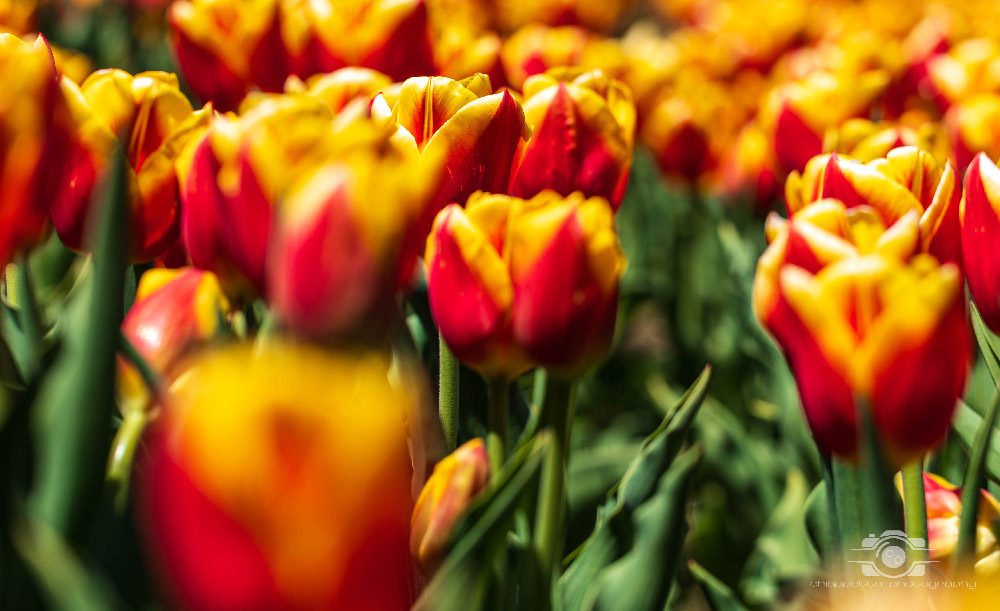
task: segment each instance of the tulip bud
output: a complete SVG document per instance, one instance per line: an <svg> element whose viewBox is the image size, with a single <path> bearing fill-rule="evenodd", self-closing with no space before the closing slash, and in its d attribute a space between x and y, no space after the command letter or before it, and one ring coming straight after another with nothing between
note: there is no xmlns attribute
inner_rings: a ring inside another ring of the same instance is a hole
<svg viewBox="0 0 1000 611"><path fill-rule="evenodd" d="M220 331L219 324L230 308L214 274L188 267L180 269L152 269L143 274L137 288L136 299L122 323L122 332L149 366L169 382L178 374L174 369L185 352L214 337ZM137 369L119 358L119 393L122 397L123 413L132 410L145 410L151 408L151 397Z"/></svg>
<svg viewBox="0 0 1000 611"><path fill-rule="evenodd" d="M994 332L1000 332L1000 261L997 255L995 236L1000 235L1000 169L983 153L979 153L973 160L966 171L963 196L960 205L961 239L969 290L984 321Z"/></svg>
<svg viewBox="0 0 1000 611"><path fill-rule="evenodd" d="M778 198L780 188L777 176L776 162L766 134L756 123L750 123L740 132L731 148L721 162L721 188L730 199L746 197L751 201L755 210L762 213L770 209Z"/></svg>
<svg viewBox="0 0 1000 611"><path fill-rule="evenodd" d="M614 228L613 212L606 200L574 194L564 199L549 190L527 201L500 195L475 194L463 209L457 205L450 205L437 216L425 253L431 310L444 338L457 357L486 376L514 378L535 363L564 375L578 374L602 358L611 345L617 311L618 285L626 264Z"/></svg>
<svg viewBox="0 0 1000 611"><path fill-rule="evenodd" d="M1000 86L1000 62L997 58L1000 53L1000 45L989 38L970 38L954 45L945 53L937 54L927 60L925 87L940 113L944 113L955 103L983 93L996 91Z"/></svg>
<svg viewBox="0 0 1000 611"><path fill-rule="evenodd" d="M365 68L348 67L329 73L312 76L304 82L296 77L290 77L285 84L286 93L294 94L301 93L323 100L330 108L333 113L340 113L350 104L361 101L367 107L372 97L393 84L391 78L377 71Z"/></svg>
<svg viewBox="0 0 1000 611"><path fill-rule="evenodd" d="M927 517L929 559L946 574L958 542L962 508L962 488L957 487L938 475L923 472L923 480ZM974 573L977 578L990 578L1000 573L1000 547L997 543L997 534L1000 530L1000 504L994 496L985 489L981 489L977 517ZM902 480L897 474L896 484L902 495Z"/></svg>
<svg viewBox="0 0 1000 611"><path fill-rule="evenodd" d="M73 180L66 190L73 195L54 201L51 212L54 226L64 244L74 250L83 251L88 220L91 216L91 189L96 179L108 171L112 153L120 138L130 167L130 256L137 261L151 260L164 253L178 239L180 214L174 164L186 144L202 132L211 112L210 108L195 112L178 87L176 75L160 72L146 72L133 76L121 70L100 70L89 76L71 98L80 125L79 136L87 152L76 160Z"/></svg>
<svg viewBox="0 0 1000 611"><path fill-rule="evenodd" d="M0 150L0 213L4 221L0 224L0 264L8 262L19 250L31 247L44 236L50 205L63 196L72 179L72 161L78 151L73 137L74 127L72 113L66 98L67 89L71 84L67 79L58 77L46 41L41 36L31 45L9 34L0 34L0 75L5 84L0 93L0 131L4 136Z"/></svg>
<svg viewBox="0 0 1000 611"><path fill-rule="evenodd" d="M477 190L498 193L507 193L514 161L530 132L520 105L507 90L494 94L488 77L479 74L461 81L456 81L442 77L411 78L404 82L397 100L391 109L383 96L377 96L372 104L372 117L395 130L394 139L402 150L419 157L422 169L438 183L435 193L420 223L425 236L436 213L450 202L463 203Z"/></svg>
<svg viewBox="0 0 1000 611"><path fill-rule="evenodd" d="M821 450L852 459L858 450L858 418L855 398L862 398L870 408L873 425L889 464L897 466L922 455L940 441L947 431L957 399L962 396L969 365L969 345L960 270L953 264L939 265L930 255L916 255L908 263L880 254L840 259L814 273L783 261L774 243L760 260L754 286L753 300L755 313L779 343L795 376L806 419ZM926 374L932 367L935 376Z"/></svg>
<svg viewBox="0 0 1000 611"><path fill-rule="evenodd" d="M477 438L467 442L437 464L418 497L411 520L410 549L412 555L427 572L433 572L440 562L445 551L445 546L456 523L488 485L491 476L489 459L484 440Z"/></svg>
<svg viewBox="0 0 1000 611"><path fill-rule="evenodd" d="M198 355L170 390L162 417L146 441L145 463L137 470L141 526L161 582L177 608L208 609L307 609L406 610L412 605L408 543L411 473L404 420L414 404L412 388L396 390L388 383L386 362L381 355L333 353L306 346L271 343L261 346L241 345Z"/></svg>
<svg viewBox="0 0 1000 611"><path fill-rule="evenodd" d="M597 70L584 73L563 70L530 77L525 84L525 117L534 130L515 169L511 182L511 194L518 197L531 197L549 188L564 196L576 191L605 198L617 209L625 193L632 161L632 148L635 120L635 108L626 85Z"/></svg>
<svg viewBox="0 0 1000 611"><path fill-rule="evenodd" d="M187 148L176 164L182 201L181 232L190 260L195 266L216 273L229 298L239 304L254 295L266 295L266 255L275 202L295 179L317 159L323 157L321 150L330 131L331 111L321 100L306 96L261 98L241 117L214 116L206 133Z"/></svg>
<svg viewBox="0 0 1000 611"><path fill-rule="evenodd" d="M419 252L413 245L425 238L414 234L414 220L422 213L430 191L427 176L420 172L415 162L397 157L391 149L378 150L383 141L377 139L339 156L320 166L288 191L278 214L268 258L268 283L271 303L279 319L292 329L311 336L384 335L397 308L396 291L411 280ZM370 124L360 123L352 129L372 128Z"/></svg>

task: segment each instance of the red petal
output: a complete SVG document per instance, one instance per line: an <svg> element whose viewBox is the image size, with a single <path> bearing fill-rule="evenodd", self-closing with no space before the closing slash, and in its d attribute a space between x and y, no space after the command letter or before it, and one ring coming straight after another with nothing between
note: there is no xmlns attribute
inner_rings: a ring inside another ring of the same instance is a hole
<svg viewBox="0 0 1000 611"><path fill-rule="evenodd" d="M1000 332L1000 251L996 246L996 236L1000 236L1000 219L989 200L983 183L982 168L987 163L992 174L997 172L996 167L985 154L979 153L971 163L965 176L964 206L961 218L961 233L964 264L970 291L985 322L995 332Z"/></svg>
<svg viewBox="0 0 1000 611"><path fill-rule="evenodd" d="M795 170L803 172L808 161L813 157L822 153L822 137L805 124L801 117L785 103L777 118L775 132L775 152L780 165L788 172Z"/></svg>

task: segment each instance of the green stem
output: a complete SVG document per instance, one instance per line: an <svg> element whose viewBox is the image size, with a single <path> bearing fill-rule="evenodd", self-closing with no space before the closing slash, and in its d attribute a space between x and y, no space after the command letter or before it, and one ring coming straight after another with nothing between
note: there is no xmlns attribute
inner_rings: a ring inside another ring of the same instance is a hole
<svg viewBox="0 0 1000 611"><path fill-rule="evenodd" d="M566 465L574 404L574 382L549 376L546 383L545 399L541 409L542 427L551 430L552 436L549 454L546 458L541 477L535 533L535 548L538 561L539 597L539 610L552 609L553 587L560 571L564 533L564 520L566 500Z"/></svg>
<svg viewBox="0 0 1000 611"><path fill-rule="evenodd" d="M25 373L26 378L32 377L38 370L40 359L43 332L28 261L26 257L20 256L15 267L16 271L14 277L18 311L18 319L20 326L30 350L30 356Z"/></svg>
<svg viewBox="0 0 1000 611"><path fill-rule="evenodd" d="M498 474L506 459L509 401L509 381L503 377L497 377L488 381L488 424L487 447L489 453L492 473Z"/></svg>
<svg viewBox="0 0 1000 611"><path fill-rule="evenodd" d="M922 461L918 459L903 466L901 471L903 486L906 536L911 539L922 539L927 545L928 535L926 504L923 476ZM915 560L922 561L928 560L928 552L924 550L912 550Z"/></svg>
<svg viewBox="0 0 1000 611"><path fill-rule="evenodd" d="M830 566L839 561L842 548L840 524L837 508L837 500L832 461L829 456L822 455L821 460L823 480L825 485L828 528L827 532L828 536L826 555L826 561Z"/></svg>
<svg viewBox="0 0 1000 611"><path fill-rule="evenodd" d="M834 483L834 501L840 532L842 558L845 559L851 556L851 550L859 546L862 540L867 534L862 523L861 514L858 503L858 490L859 486L856 468L843 459L833 458L831 473Z"/></svg>
<svg viewBox="0 0 1000 611"><path fill-rule="evenodd" d="M977 525L980 489L984 486L984 468L987 450L994 429L1000 402L1000 388L998 388L985 414L970 451L969 459L964 477L961 498L962 504L958 540L953 557L953 574L958 575L971 575L975 565Z"/></svg>
<svg viewBox="0 0 1000 611"><path fill-rule="evenodd" d="M148 415L145 411L137 410L126 414L114 438L108 461L106 479L111 486L116 511L123 512L127 504L130 476L136 448L149 421Z"/></svg>
<svg viewBox="0 0 1000 611"><path fill-rule="evenodd" d="M449 453L457 448L458 429L459 389L459 362L448 348L443 338L439 332L439 415Z"/></svg>

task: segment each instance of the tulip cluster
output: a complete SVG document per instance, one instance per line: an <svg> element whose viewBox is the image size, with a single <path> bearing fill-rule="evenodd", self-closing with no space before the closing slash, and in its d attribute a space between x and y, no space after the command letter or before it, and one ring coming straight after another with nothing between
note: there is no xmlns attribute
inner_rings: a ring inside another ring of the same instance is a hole
<svg viewBox="0 0 1000 611"><path fill-rule="evenodd" d="M889 461L897 465L919 456L939 442L947 430L958 398L962 397L969 363L969 337L967 333L958 211L961 194L953 167L936 165L929 153L905 146L867 164L842 159L835 153L810 159L802 176L794 172L788 181L788 220L772 215L767 226L770 245L759 261L753 295L754 310L784 351L797 382L806 417L818 444L828 453L851 457L858 451L858 408L868 409ZM930 363L940 363L933 378L923 374Z"/></svg>

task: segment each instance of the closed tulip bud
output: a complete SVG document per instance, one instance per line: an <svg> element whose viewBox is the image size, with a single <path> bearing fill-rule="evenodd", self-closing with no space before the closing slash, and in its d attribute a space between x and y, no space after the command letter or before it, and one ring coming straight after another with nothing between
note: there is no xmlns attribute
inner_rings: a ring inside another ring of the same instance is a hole
<svg viewBox="0 0 1000 611"><path fill-rule="evenodd" d="M411 474L404 421L413 405L412 393L390 387L384 357L367 354L328 353L307 346L272 343L262 346L241 345L198 355L171 388L161 419L146 441L148 451L140 473L138 508L151 558L174 607L196 609L349 609L363 611L406 610L412 602L408 543Z"/></svg>
<svg viewBox="0 0 1000 611"><path fill-rule="evenodd" d="M337 157L314 170L288 192L279 211L268 256L269 299L278 318L294 331L315 337L384 336L397 309L396 292L412 278L418 254L415 245L425 237L414 233L414 220L422 213L430 191L428 179L411 160L401 159L377 137L372 142ZM363 123L354 128L372 127Z"/></svg>
<svg viewBox="0 0 1000 611"><path fill-rule="evenodd" d="M32 246L42 238L46 229L50 205L64 195L72 180L71 167L78 147L75 143L73 118L66 98L71 82L58 76L47 44L41 36L32 45L9 34L0 34L0 75L5 84L0 93L0 132L3 136L0 152L0 213L4 221L0 224L0 263L7 263L18 251Z"/></svg>
<svg viewBox="0 0 1000 611"><path fill-rule="evenodd" d="M934 255L939 261L956 263L961 269L963 262L958 214L961 191L958 187L956 172L949 162L942 166L928 153L915 147L902 147L890 151L887 156L865 164L841 158L835 153L829 156L820 156L810 161L803 176L793 172L786 185L786 201L790 215L809 206L812 199L831 198L840 200L850 209L861 207L875 212L885 226L891 226L912 210L920 217L919 250Z"/></svg>
<svg viewBox="0 0 1000 611"><path fill-rule="evenodd" d="M753 296L754 310L782 348L795 377L806 419L822 451L851 459L858 450L858 397L867 405L887 461L894 467L920 456L941 441L948 428L957 399L962 396L969 364L969 348L961 274L954 264L939 264L929 255L917 255L905 264L895 257L876 254L843 258L813 273L795 264L786 264L774 249L759 261Z"/></svg>
<svg viewBox="0 0 1000 611"><path fill-rule="evenodd" d="M307 96L262 98L241 117L214 116L205 134L188 146L178 161L177 170L182 201L181 228L183 240L192 264L215 273L229 297L238 303L257 295L266 295L266 258L275 202L296 178L317 159L330 129L331 110L324 102Z"/></svg>
<svg viewBox="0 0 1000 611"><path fill-rule="evenodd" d="M881 70L871 70L850 77L826 72L817 72L802 80L786 84L774 90L768 98L762 111L763 123L772 135L778 161L786 173L795 170L802 172L810 159L822 152L824 134L829 127L841 124L846 119L866 114L888 82L887 76Z"/></svg>
<svg viewBox="0 0 1000 611"><path fill-rule="evenodd" d="M457 27L445 27L439 34L435 41L435 59L440 75L457 79L464 78L471 74L482 73L487 75L495 88L505 86L507 82L500 55L502 46L502 39L494 32L474 30Z"/></svg>
<svg viewBox="0 0 1000 611"><path fill-rule="evenodd" d="M465 209L451 204L437 216L425 253L431 310L444 338L459 359L488 376L514 378L535 363L567 376L582 372L602 358L611 346L617 310L618 285L626 263L614 229L613 211L607 201L600 198L585 199L579 192L563 199L553 192L545 192L527 201L500 195L477 194L470 198Z"/></svg>
<svg viewBox="0 0 1000 611"><path fill-rule="evenodd" d="M507 193L514 162L530 132L520 105L507 90L494 94L488 77L479 74L461 81L456 81L443 77L427 77L411 78L404 82L394 105L390 108L384 96L377 96L371 106L372 117L396 130L393 139L403 151L412 156L419 156L423 170L437 182L435 193L420 223L425 236L436 213L450 202L463 203L476 191Z"/></svg>
<svg viewBox="0 0 1000 611"><path fill-rule="evenodd" d="M624 196L631 167L633 138L636 118L631 95L625 85L599 71L585 72L562 70L531 77L525 83L524 114L533 131L517 164L511 182L511 194L518 197L530 197L548 189L565 196L575 191L606 198L616 210Z"/></svg>
<svg viewBox="0 0 1000 611"><path fill-rule="evenodd" d="M952 105L943 118L943 122L947 131L955 162L959 168L967 168L975 155L983 151L991 159L1000 156L1000 95L993 93L987 93L964 99Z"/></svg>
<svg viewBox="0 0 1000 611"><path fill-rule="evenodd" d="M85 236L91 213L91 190L95 182L109 170L115 146L123 146L130 168L130 256L135 261L151 260L163 254L179 237L180 218L175 163L186 144L199 135L207 124L212 109L206 108L195 113L186 97L179 91L176 75L160 72L146 72L133 76L121 70L100 70L88 77L83 84L70 98L80 126L79 136L86 153L78 156L74 165L74 174L64 196L52 204L51 215L53 224L63 243L73 250L86 251Z"/></svg>
<svg viewBox="0 0 1000 611"><path fill-rule="evenodd" d="M997 255L995 236L1000 235L1000 171L985 153L979 153L966 170L963 195L960 206L961 240L970 292L986 324L995 332L1000 332L1000 261Z"/></svg>
<svg viewBox="0 0 1000 611"><path fill-rule="evenodd" d="M171 4L168 14L173 50L181 72L194 94L203 101L210 101L221 111L235 110L247 92L255 86L265 91L281 91L286 77L294 72L294 60L282 38L282 2L278 0L182 0Z"/></svg>
<svg viewBox="0 0 1000 611"><path fill-rule="evenodd" d="M944 113L955 103L984 93L993 92L1000 88L1000 44L989 38L969 38L952 46L947 53L936 54L926 61L926 78L922 84L939 112Z"/></svg>
<svg viewBox="0 0 1000 611"><path fill-rule="evenodd" d="M310 34L307 51L311 60L310 71L316 73L328 72L348 66L359 66L383 72L398 82L411 77L438 73L434 59L426 0L367 0L349 3L326 0L309 9Z"/></svg>
<svg viewBox="0 0 1000 611"><path fill-rule="evenodd" d="M484 441L478 438L467 442L437 464L418 497L411 520L410 548L412 555L426 572L433 572L441 561L448 540L455 525L489 483L491 477L489 458Z"/></svg>
<svg viewBox="0 0 1000 611"><path fill-rule="evenodd" d="M502 64L510 86L516 89L522 88L528 77L554 68L570 66L586 70L599 69L612 76L618 76L626 70L628 61L616 41L604 38L584 28L573 26L552 27L536 24L524 26L504 41L501 51Z"/></svg>
<svg viewBox="0 0 1000 611"><path fill-rule="evenodd" d="M214 274L188 267L179 269L152 269L143 274L137 288L136 299L122 323L122 332L149 366L168 381L177 376L176 366L187 351L208 341L220 332L220 324L230 308ZM152 399L138 371L130 364L119 358L119 393L122 398L123 412L150 409Z"/></svg>
<svg viewBox="0 0 1000 611"><path fill-rule="evenodd" d="M962 487L957 487L938 475L923 472L923 481L927 518L929 558L945 575L958 542L962 508ZM977 578L990 578L1000 574L1000 547L997 540L997 534L1000 530L1000 504L992 494L981 488L977 516L974 573ZM896 483L902 495L902 479L897 475Z"/></svg>

